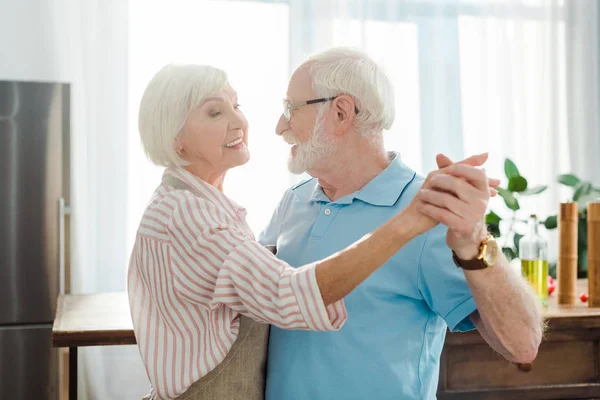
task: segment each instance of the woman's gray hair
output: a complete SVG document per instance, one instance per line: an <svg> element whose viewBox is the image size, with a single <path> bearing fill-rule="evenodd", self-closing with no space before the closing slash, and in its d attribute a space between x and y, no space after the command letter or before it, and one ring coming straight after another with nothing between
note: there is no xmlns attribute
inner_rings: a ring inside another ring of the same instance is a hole
<svg viewBox="0 0 600 400"><path fill-rule="evenodd" d="M138 127L143 147L147 156L155 165L167 167L172 166L183 166L188 163L177 154L175 147L176 140L186 122L189 111L201 105L206 98L227 87L228 79L224 71L210 66L202 65L181 65L171 64L162 68L151 80L145 90L140 105L138 119Z"/></svg>
<svg viewBox="0 0 600 400"><path fill-rule="evenodd" d="M353 99L359 112L355 117L354 124L362 136L375 136L384 129L389 130L394 122L395 110L393 87L384 70L363 52L351 48L337 47L311 56L300 68L304 66L308 67L312 80L313 89L318 97L328 97L343 94L349 94Z"/></svg>

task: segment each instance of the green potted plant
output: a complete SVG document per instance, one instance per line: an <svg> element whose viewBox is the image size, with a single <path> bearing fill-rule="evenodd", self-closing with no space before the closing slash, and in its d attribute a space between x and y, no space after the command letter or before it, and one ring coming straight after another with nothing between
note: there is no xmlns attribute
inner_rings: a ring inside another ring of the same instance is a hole
<svg viewBox="0 0 600 400"><path fill-rule="evenodd" d="M514 162L507 158L504 164L504 171L508 181L507 187L498 187L498 193L503 199L506 206L511 211L511 215L504 219L508 226L508 231L501 232L500 223L503 219L492 210L486 216L486 222L489 232L500 240L503 252L510 261L518 257L519 242L523 235L517 229L517 225L523 225L526 221L519 219L517 213L520 209L519 199L525 196L532 196L542 193L547 189L547 185L542 185L530 187L526 178L522 176ZM578 202L579 212L578 243L578 278L587 278L587 219L586 211L588 201L594 199L600 195L600 188L596 187L590 182L582 180L572 174L563 174L558 177L559 183L573 188L572 201ZM540 222L547 230L557 229L557 215L552 215ZM556 278L556 264L550 264L550 275Z"/></svg>
<svg viewBox="0 0 600 400"><path fill-rule="evenodd" d="M573 188L573 194L570 201L578 203L578 278L587 278L588 263L587 254L587 202L594 200L600 196L600 188L596 187L590 182L584 181L572 174L563 174L558 177L558 182L563 185ZM555 224L547 229L552 229L557 228ZM550 217L556 220L557 215Z"/></svg>

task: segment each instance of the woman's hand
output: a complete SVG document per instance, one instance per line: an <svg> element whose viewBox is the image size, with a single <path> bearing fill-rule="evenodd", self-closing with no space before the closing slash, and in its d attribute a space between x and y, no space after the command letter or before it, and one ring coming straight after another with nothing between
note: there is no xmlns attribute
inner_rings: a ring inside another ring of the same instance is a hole
<svg viewBox="0 0 600 400"><path fill-rule="evenodd" d="M444 175L448 176L452 175L452 166L455 164L445 155L439 154L436 159L439 169L428 174L425 181L417 194L408 207L403 212L404 216L410 218L411 223L414 235L422 234L437 225L438 221L420 211L427 206L426 200L434 189L440 191L434 187L432 183L440 179L439 175ZM488 160L488 153L475 155L456 163L471 167L480 167ZM494 189L499 186L500 182L498 179L487 179L489 191L489 196L495 196L498 192ZM449 195L455 196L452 192Z"/></svg>

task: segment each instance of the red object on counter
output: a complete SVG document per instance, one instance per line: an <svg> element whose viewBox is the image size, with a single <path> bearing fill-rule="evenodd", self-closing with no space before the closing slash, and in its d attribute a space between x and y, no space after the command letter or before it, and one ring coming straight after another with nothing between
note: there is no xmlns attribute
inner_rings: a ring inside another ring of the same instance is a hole
<svg viewBox="0 0 600 400"><path fill-rule="evenodd" d="M550 295L555 291L557 287L557 283L556 280L549 275L547 277L547 285L548 295Z"/></svg>

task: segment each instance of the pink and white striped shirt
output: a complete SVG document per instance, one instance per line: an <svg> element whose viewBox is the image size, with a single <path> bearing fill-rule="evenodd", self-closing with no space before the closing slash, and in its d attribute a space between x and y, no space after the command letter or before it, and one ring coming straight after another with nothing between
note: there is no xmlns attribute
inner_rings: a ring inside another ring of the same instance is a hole
<svg viewBox="0 0 600 400"><path fill-rule="evenodd" d="M286 329L337 330L343 325L347 317L343 300L325 307L316 280L315 263L295 269L276 258L255 240L252 232L245 221L246 211L214 187L181 168L167 168L163 176L171 176L185 182L191 190L176 189L164 182L155 192L141 220L131 257L128 275L128 289L130 306L135 334L143 361L153 388L152 399L172 399L182 394L195 382L214 368L224 359L237 337L239 326L238 315L243 314L261 322L270 323Z"/></svg>

